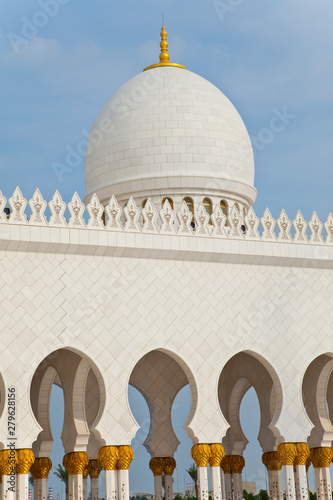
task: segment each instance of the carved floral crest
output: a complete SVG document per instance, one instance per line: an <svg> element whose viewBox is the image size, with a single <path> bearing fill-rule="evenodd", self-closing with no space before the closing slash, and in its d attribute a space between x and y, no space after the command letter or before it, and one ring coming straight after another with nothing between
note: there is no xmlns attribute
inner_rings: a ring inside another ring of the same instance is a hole
<svg viewBox="0 0 333 500"><path fill-rule="evenodd" d="M78 192L75 192L70 203L68 205L68 209L70 216L70 218L68 224L69 227L85 227L85 222L83 218L83 214L85 209L85 205L81 202L80 198L77 193Z"/></svg>
<svg viewBox="0 0 333 500"><path fill-rule="evenodd" d="M175 232L174 223L175 217L175 213L173 210L167 198L164 202L162 209L160 211L160 215L162 222L161 228L160 231L161 233L174 234Z"/></svg>
<svg viewBox="0 0 333 500"><path fill-rule="evenodd" d="M290 233L291 223L284 209L282 209L282 210L279 217L276 222L279 229L278 237L278 241L288 242L292 242L292 237Z"/></svg>
<svg viewBox="0 0 333 500"><path fill-rule="evenodd" d="M46 225L48 224L44 213L47 206L47 202L43 198L38 188L37 188L32 198L29 202L29 206L31 210L31 215L29 219L29 224L34 225Z"/></svg>
<svg viewBox="0 0 333 500"><path fill-rule="evenodd" d="M88 228L99 229L103 229L105 228L102 217L104 212L104 208L101 204L96 194L94 193L89 204L87 206L87 211L89 215L89 219L87 225Z"/></svg>
<svg viewBox="0 0 333 500"><path fill-rule="evenodd" d="M138 232L142 232L138 222L140 211L132 197L130 197L126 206L124 209L126 220L125 226L124 229Z"/></svg>
<svg viewBox="0 0 333 500"><path fill-rule="evenodd" d="M193 216L188 207L184 200L181 206L181 208L177 215L179 221L179 225L178 234L185 234L191 236L193 235L193 230L191 226L192 218Z"/></svg>
<svg viewBox="0 0 333 500"><path fill-rule="evenodd" d="M66 209L66 203L62 201L61 195L59 193L57 189L52 199L49 203L49 207L51 214L50 221L49 219L49 224L53 226L67 226L66 218L64 217L64 213Z"/></svg>
<svg viewBox="0 0 333 500"><path fill-rule="evenodd" d="M143 229L145 231L154 232L158 232L158 229L156 225L155 221L157 214L157 212L151 200L149 199L148 199L145 204L144 208L142 210L144 220Z"/></svg>
<svg viewBox="0 0 333 500"><path fill-rule="evenodd" d="M11 209L11 213L9 219L9 223L20 224L27 224L28 222L25 212L25 209L27 205L27 200L23 196L18 186L14 192L12 197L8 201Z"/></svg>

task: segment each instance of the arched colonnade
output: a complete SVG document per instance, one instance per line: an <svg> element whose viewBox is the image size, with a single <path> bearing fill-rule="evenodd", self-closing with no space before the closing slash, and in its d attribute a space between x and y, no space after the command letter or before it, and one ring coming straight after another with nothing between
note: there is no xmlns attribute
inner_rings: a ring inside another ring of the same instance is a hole
<svg viewBox="0 0 333 500"><path fill-rule="evenodd" d="M312 423L312 432L301 442L286 442L279 430L279 418L283 410L283 389L278 374L263 357L248 351L236 353L221 368L214 394L217 402L216 412L220 412L229 426L219 442L212 443L202 442L190 425L196 417L198 402L201 396L195 375L178 355L164 349L155 349L142 356L131 370L127 383L139 390L147 402L150 414L150 428L144 444L151 456L150 467L154 476L155 500L163 500L162 473L166 476L166 500L173 500L173 486L172 475L176 465L174 457L179 442L172 426L171 413L173 401L181 389L189 383L191 390L191 409L185 427L193 442L191 455L197 466L199 500L208 500L208 464L210 473L212 500L238 500L242 498L242 470L245 464L243 455L247 442L240 423L240 405L245 394L252 386L258 397L261 417L258 438L263 452L262 460L268 471L269 495L272 500L283 499L283 473L287 500L308 498L307 471L311 463L314 467L317 493L317 499L331 500L331 483L329 469L333 456L331 445L333 437L333 354L323 354L316 357L304 371L302 390L304 410ZM87 356L73 349L64 348L51 353L36 368L31 379L30 390L31 411L40 428L40 432L30 448L8 447L8 441L2 440L0 453L1 499L22 500L27 498L29 471L34 479L34 498L40 500L47 497L47 478L52 466L50 458L53 442L50 421L50 399L53 383L63 389L65 408L64 424L61 437L65 452L63 463L69 474L69 492L72 499L88 499L87 476L91 478L92 499L99 499L99 473L104 469L106 499L129 499L129 468L134 454L129 442L106 443L98 426L107 405L108 393L112 388L98 368ZM0 375L0 411L3 419L10 415L10 387ZM126 409L119 409L132 417L128 404ZM9 487L14 480L14 491Z"/></svg>

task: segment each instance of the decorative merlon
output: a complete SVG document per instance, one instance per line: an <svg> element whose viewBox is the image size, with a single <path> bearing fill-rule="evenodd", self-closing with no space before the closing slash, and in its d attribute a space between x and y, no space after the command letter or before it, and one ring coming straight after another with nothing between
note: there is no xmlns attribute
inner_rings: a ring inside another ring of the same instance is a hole
<svg viewBox="0 0 333 500"><path fill-rule="evenodd" d="M15 224L37 226L78 228L84 230L93 230L127 232L192 236L216 238L241 239L251 241L255 240L259 241L324 245L333 245L333 214L329 214L324 225L319 219L318 215L314 212L309 223L305 221L299 210L294 220L290 221L284 209L276 221L267 207L260 221L262 229L261 235L258 230L259 220L251 206L248 211L246 216L242 217L236 205L232 206L228 218L217 205L212 214L208 214L201 202L193 215L184 201L179 211L175 212L167 199L159 212L149 198L146 202L144 208L140 208L131 196L123 210L113 195L108 205L104 209L95 193L86 208L76 191L67 206L57 190L48 205L51 214L48 221L45 215L47 204L37 188L29 204L18 187L8 201L10 209L8 214L5 210L7 201L0 191L0 224ZM25 212L28 204L31 211L29 218ZM69 216L68 222L64 214L67 207ZM277 235L274 231L276 225L278 229ZM294 235L290 231L292 226L294 230ZM305 234L309 228L309 237ZM88 217L84 218L87 210ZM322 234L324 228L326 235Z"/></svg>

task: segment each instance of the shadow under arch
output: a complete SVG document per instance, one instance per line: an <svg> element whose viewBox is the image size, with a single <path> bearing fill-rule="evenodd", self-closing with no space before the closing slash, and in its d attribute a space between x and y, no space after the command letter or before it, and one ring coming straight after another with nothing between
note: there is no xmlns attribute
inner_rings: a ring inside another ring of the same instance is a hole
<svg viewBox="0 0 333 500"><path fill-rule="evenodd" d="M274 451L282 440L280 433L276 425L282 410L282 387L276 372L269 362L262 356L252 351L245 350L236 354L229 359L222 369L218 384L218 397L222 413L230 426L223 440L223 444L227 454L242 454L248 442L243 432L240 421L240 407L243 397L252 386L255 391L259 402L261 418L258 439L263 451Z"/></svg>
<svg viewBox="0 0 333 500"><path fill-rule="evenodd" d="M173 456L177 449L179 442L173 428L171 420L171 411L174 400L181 389L188 384L190 385L191 395L191 406L189 414L184 426L190 438L192 438L192 432L189 426L191 422L197 406L197 386L193 374L187 365L178 354L164 348L156 348L143 355L135 364L131 372L129 380L129 384L136 388L143 396L147 403L150 414L150 425L148 434L143 444L152 457L157 456Z"/></svg>
<svg viewBox="0 0 333 500"><path fill-rule="evenodd" d="M33 374L30 386L30 396L31 406L35 419L40 427L41 431L32 446L37 456L50 456L53 442L50 421L50 398L53 384L57 385L63 389L65 409L64 422L61 439L66 453L73 451L88 451L88 444L93 455L98 452L100 435L95 428L101 418L105 405L105 384L101 373L95 363L84 353L72 348L66 347L49 353L39 364Z"/></svg>
<svg viewBox="0 0 333 500"><path fill-rule="evenodd" d="M303 403L307 414L313 426L308 439L308 444L310 448L319 447L331 447L333 436L333 353L325 353L316 357L308 366L305 371L302 384L302 391Z"/></svg>

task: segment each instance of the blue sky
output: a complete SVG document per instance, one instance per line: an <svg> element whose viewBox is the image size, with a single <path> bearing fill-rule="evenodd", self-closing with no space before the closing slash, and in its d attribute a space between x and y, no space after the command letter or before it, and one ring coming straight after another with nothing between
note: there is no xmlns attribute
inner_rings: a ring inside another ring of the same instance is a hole
<svg viewBox="0 0 333 500"><path fill-rule="evenodd" d="M124 0L120 2L103 0L3 0L0 5L0 137L0 189L8 199L18 184L28 200L38 186L48 202L57 188L68 203L75 190L83 198L85 191L83 176L83 154L79 155L78 165L60 181L51 166L56 161L63 162L69 148L76 149L78 144L85 139L99 111L114 91L148 65L158 62L161 15L164 10L171 61L178 62L212 82L228 96L240 113L247 127L255 148L257 201L254 208L260 217L267 205L276 218L283 207L292 220L299 208L308 221L315 209L323 222L332 208L333 118L333 4L331 0L181 0ZM139 464L136 474L137 490L152 489L150 471L142 475ZM272 118L282 113L285 121L278 133L271 130ZM249 396L248 411L257 421L256 399ZM138 421L146 419L145 408L137 402ZM179 415L179 423L184 423L187 413L185 408ZM261 471L257 449L258 462L254 470ZM247 432L256 433L254 424ZM184 474L183 469L179 474L181 484ZM255 472L247 471L248 480ZM184 457L191 446L187 443ZM184 409L188 402L184 396Z"/></svg>

